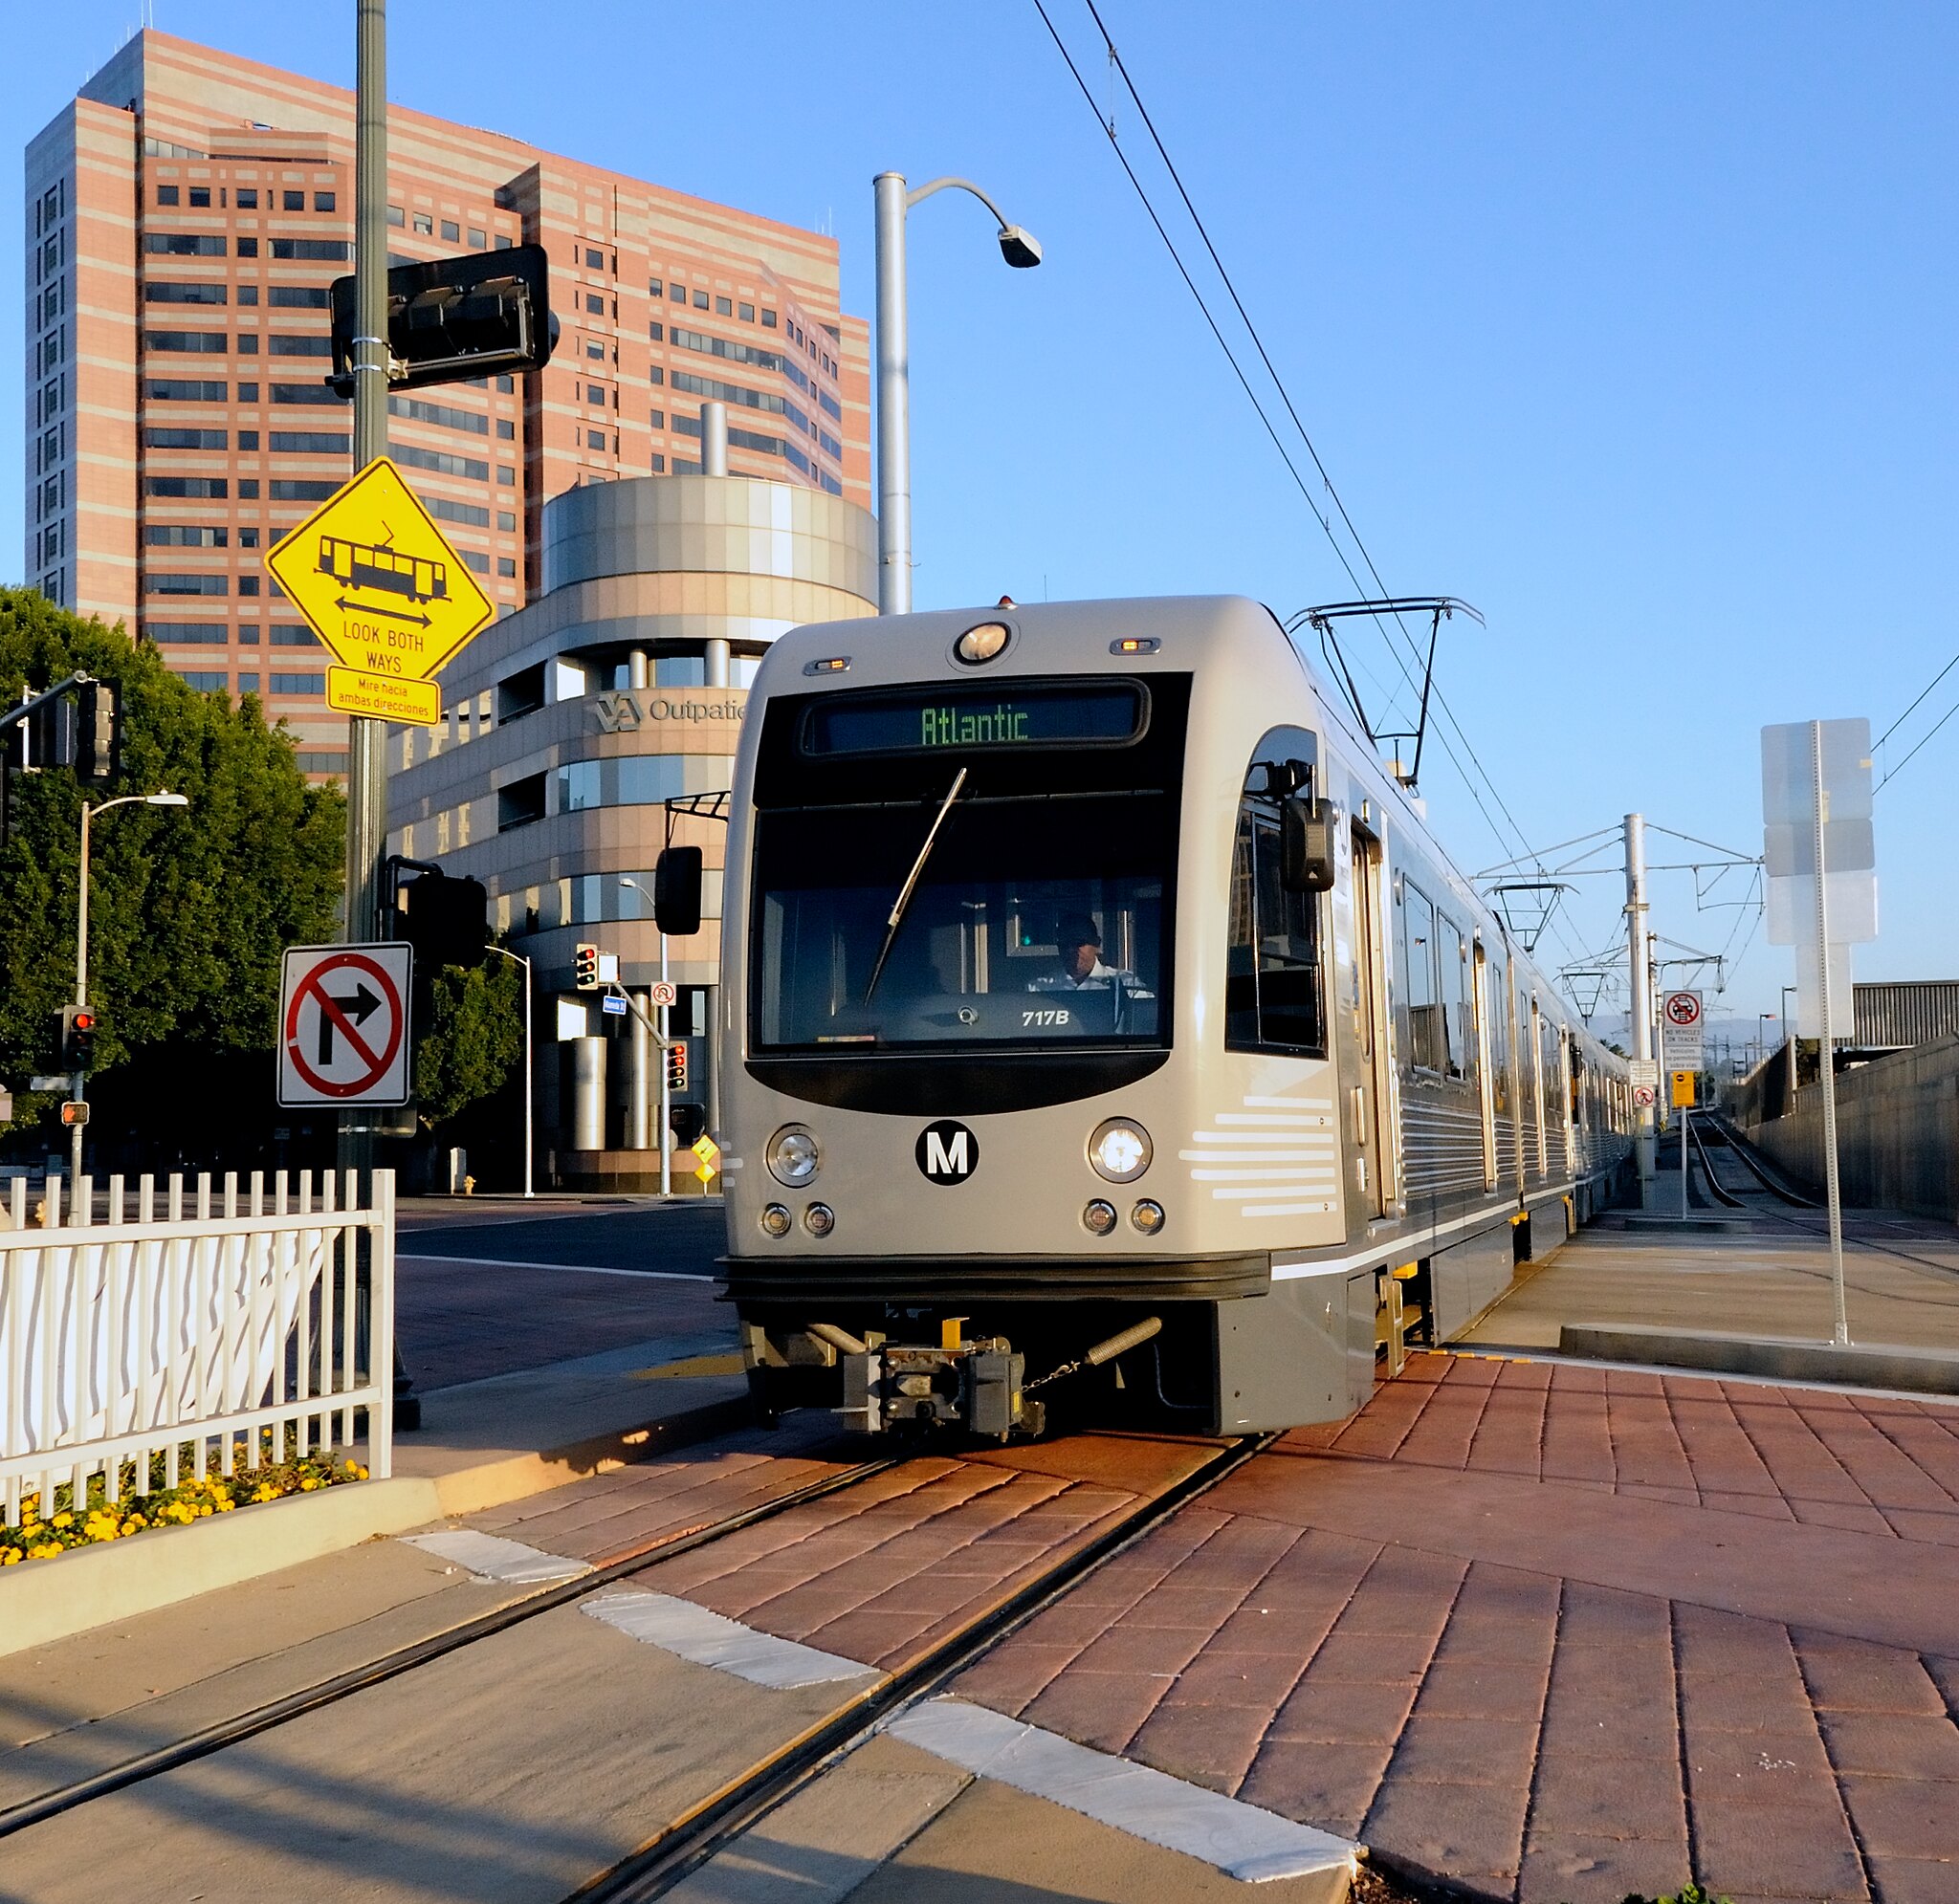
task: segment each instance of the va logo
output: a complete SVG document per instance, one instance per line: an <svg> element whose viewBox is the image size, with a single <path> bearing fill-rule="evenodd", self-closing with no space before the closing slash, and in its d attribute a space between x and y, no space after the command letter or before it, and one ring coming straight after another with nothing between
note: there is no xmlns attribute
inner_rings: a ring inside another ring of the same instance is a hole
<svg viewBox="0 0 1959 1904"><path fill-rule="evenodd" d="M596 697L592 710L594 720L599 731L606 733L636 731L641 725L641 716L638 705L631 693L621 691Z"/></svg>
<svg viewBox="0 0 1959 1904"><path fill-rule="evenodd" d="M957 1121L943 1120L928 1126L919 1135L914 1152L919 1171L929 1181L941 1185L957 1185L968 1179L978 1168L979 1147L976 1135L969 1128Z"/></svg>

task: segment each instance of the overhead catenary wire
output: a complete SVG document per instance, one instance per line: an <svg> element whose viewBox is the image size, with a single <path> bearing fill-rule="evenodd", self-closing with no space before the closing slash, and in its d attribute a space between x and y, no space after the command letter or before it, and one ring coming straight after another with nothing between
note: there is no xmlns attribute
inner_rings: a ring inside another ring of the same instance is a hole
<svg viewBox="0 0 1959 1904"><path fill-rule="evenodd" d="M1034 0L1036 11L1210 330L1354 589L1364 598L1368 591L1327 514L1315 500L1267 408L1228 340L1145 187L1042 0ZM1092 0L1085 0L1113 68L1136 108L1245 330L1346 530L1380 598L1390 594L1280 376ZM1527 858L1534 858L1526 836L1444 695L1431 684L1431 699L1439 715L1437 739L1499 843L1508 843L1440 722L1446 720ZM1385 643L1411 691L1417 686L1406 662L1376 614ZM1394 626L1419 664L1421 655L1398 619ZM1554 920L1547 927L1570 952L1573 948Z"/></svg>

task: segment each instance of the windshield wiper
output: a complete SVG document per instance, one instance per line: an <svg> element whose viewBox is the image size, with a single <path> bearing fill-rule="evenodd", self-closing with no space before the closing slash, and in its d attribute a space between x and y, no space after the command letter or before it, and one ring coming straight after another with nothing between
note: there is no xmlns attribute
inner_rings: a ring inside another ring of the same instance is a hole
<svg viewBox="0 0 1959 1904"><path fill-rule="evenodd" d="M910 899L946 817L967 777L968 769L962 766L958 771L905 881L889 916L886 934L867 987L864 1003L869 1004L893 944Z"/></svg>

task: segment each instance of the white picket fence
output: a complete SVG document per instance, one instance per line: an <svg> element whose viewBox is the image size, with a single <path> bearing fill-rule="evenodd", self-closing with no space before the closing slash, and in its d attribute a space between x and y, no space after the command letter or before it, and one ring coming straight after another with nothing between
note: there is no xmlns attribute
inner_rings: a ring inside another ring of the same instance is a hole
<svg viewBox="0 0 1959 1904"><path fill-rule="evenodd" d="M356 1174L280 1173L225 1177L215 1196L210 1176L107 1180L107 1220L96 1221L94 1184L82 1176L64 1221L61 1179L49 1176L42 1207L31 1209L26 1179L12 1180L0 1231L0 1515L17 1525L22 1494L37 1493L44 1515L64 1481L82 1503L91 1476L104 1474L108 1499L124 1498L124 1465L134 1461L133 1496L150 1492L152 1455L162 1454L165 1488L212 1468L227 1476L298 1452L365 1443L365 1466L378 1478L391 1470L395 1191L391 1171L374 1171L369 1207L358 1208ZM359 1310L367 1305L364 1346Z"/></svg>

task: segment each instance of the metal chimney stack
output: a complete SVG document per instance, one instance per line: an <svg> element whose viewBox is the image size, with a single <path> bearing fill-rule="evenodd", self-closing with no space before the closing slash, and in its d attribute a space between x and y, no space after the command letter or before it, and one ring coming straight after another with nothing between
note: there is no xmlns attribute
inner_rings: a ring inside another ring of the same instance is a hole
<svg viewBox="0 0 1959 1904"><path fill-rule="evenodd" d="M718 401L711 401L703 404L701 410L702 474L710 476L724 476L728 474L728 432L726 405Z"/></svg>

